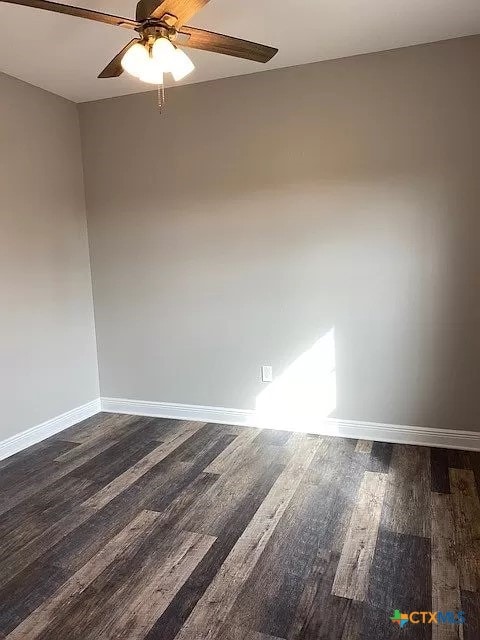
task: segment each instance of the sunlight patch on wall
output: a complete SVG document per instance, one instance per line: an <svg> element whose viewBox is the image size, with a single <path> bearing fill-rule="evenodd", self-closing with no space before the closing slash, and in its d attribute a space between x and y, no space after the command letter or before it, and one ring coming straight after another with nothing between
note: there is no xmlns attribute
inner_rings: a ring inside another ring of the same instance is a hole
<svg viewBox="0 0 480 640"><path fill-rule="evenodd" d="M257 397L256 402L255 421L258 426L264 426L314 432L321 429L328 417L336 409L336 382L335 335L333 327L299 357L263 391Z"/></svg>

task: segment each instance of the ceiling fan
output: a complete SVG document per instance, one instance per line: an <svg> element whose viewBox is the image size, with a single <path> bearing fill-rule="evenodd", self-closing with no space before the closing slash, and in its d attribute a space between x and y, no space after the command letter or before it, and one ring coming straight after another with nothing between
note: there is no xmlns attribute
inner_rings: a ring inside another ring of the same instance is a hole
<svg viewBox="0 0 480 640"><path fill-rule="evenodd" d="M170 72L176 81L181 80L195 68L192 61L178 46L199 49L264 63L268 61L277 53L278 49L264 45L192 27L186 26L185 22L206 5L209 0L141 0L137 3L135 20L107 14L89 9L52 2L48 0L0 0L0 1L69 15L134 30L139 35L130 41L109 63L97 77L102 78L118 77L125 71L147 83L162 86L164 73Z"/></svg>

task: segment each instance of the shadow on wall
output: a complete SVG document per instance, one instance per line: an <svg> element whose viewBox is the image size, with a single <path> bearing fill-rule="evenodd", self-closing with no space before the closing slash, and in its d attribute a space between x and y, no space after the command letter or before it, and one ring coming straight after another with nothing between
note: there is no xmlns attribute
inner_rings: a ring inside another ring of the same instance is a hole
<svg viewBox="0 0 480 640"><path fill-rule="evenodd" d="M291 364L263 391L256 397L256 420L259 425L274 426L291 430L314 431L327 419L336 408L336 377L335 332L333 327Z"/></svg>

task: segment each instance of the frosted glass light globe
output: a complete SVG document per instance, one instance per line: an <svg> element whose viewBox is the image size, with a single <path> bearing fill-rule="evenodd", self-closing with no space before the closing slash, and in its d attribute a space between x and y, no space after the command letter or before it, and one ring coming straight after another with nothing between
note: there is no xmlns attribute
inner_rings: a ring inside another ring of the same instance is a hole
<svg viewBox="0 0 480 640"><path fill-rule="evenodd" d="M163 85L163 70L156 60L149 58L143 68L142 72L140 76L140 80L146 83L159 85Z"/></svg>
<svg viewBox="0 0 480 640"><path fill-rule="evenodd" d="M148 62L149 58L148 51L141 43L137 42L127 50L121 61L121 65L124 70L135 77L139 77L143 70L145 64Z"/></svg>
<svg viewBox="0 0 480 640"><path fill-rule="evenodd" d="M171 66L171 72L176 82L177 81L181 80L194 70L195 66L189 57L181 50L177 48L174 53L173 59L173 63Z"/></svg>
<svg viewBox="0 0 480 640"><path fill-rule="evenodd" d="M162 68L164 72L169 72L174 62L174 58L176 50L175 48L168 38L160 37L154 43L152 47L152 57Z"/></svg>

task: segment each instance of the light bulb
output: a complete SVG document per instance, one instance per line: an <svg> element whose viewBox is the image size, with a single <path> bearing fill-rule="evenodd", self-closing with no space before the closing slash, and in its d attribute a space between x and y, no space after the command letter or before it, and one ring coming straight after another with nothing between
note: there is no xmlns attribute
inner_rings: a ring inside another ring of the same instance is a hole
<svg viewBox="0 0 480 640"><path fill-rule="evenodd" d="M152 58L148 58L146 62L143 67L142 72L139 77L141 81L151 84L162 85L163 83L163 70L161 65L159 65L157 61Z"/></svg>
<svg viewBox="0 0 480 640"><path fill-rule="evenodd" d="M170 71L174 60L175 52L175 48L168 38L160 37L154 43L152 47L152 58L159 64L160 64L164 72Z"/></svg>
<svg viewBox="0 0 480 640"><path fill-rule="evenodd" d="M194 70L195 66L189 57L181 50L177 48L174 53L173 62L170 69L175 81L181 80Z"/></svg>
<svg viewBox="0 0 480 640"><path fill-rule="evenodd" d="M121 61L121 65L123 69L135 77L139 77L143 70L144 66L148 61L149 57L147 49L139 42L137 42L127 50Z"/></svg>

